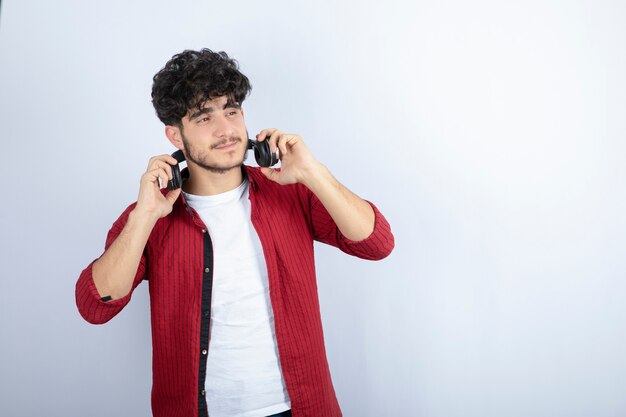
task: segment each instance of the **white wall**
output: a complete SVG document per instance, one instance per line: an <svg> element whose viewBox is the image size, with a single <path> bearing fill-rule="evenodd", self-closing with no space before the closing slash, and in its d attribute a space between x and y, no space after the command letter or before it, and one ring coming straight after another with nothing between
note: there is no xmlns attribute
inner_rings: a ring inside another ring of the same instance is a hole
<svg viewBox="0 0 626 417"><path fill-rule="evenodd" d="M318 279L329 359L339 401L346 416L502 417L621 416L626 414L625 260L626 160L626 5L617 1L389 1L370 4L361 1L265 2L152 1L4 0L0 18L0 136L4 150L0 212L0 416L148 416L150 407L151 353L147 285L140 286L126 310L104 327L88 325L76 312L73 288L79 272L101 252L108 228L124 207L136 198L139 178L150 156L172 151L150 104L151 78L175 52L204 47L226 51L237 60L254 85L245 108L250 132L273 126L301 134L321 161L348 187L375 202L391 221L397 242L395 253L379 264L350 258L331 248L318 246Z"/></svg>

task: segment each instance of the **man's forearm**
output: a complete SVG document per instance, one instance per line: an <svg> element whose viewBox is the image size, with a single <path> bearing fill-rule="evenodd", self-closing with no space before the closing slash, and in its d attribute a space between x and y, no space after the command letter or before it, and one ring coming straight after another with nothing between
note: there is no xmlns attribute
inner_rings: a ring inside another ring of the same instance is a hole
<svg viewBox="0 0 626 417"><path fill-rule="evenodd" d="M371 206L364 200L359 197L337 181L325 166L320 164L320 167L306 176L303 182L316 196L327 210L341 232L347 238L354 241L360 241L370 236L374 229L375 215Z"/></svg>
<svg viewBox="0 0 626 417"><path fill-rule="evenodd" d="M94 262L92 269L93 280L100 296L110 296L114 299L122 298L130 292L148 238L157 220L152 216L133 210L129 215L126 223L121 232L100 258Z"/></svg>

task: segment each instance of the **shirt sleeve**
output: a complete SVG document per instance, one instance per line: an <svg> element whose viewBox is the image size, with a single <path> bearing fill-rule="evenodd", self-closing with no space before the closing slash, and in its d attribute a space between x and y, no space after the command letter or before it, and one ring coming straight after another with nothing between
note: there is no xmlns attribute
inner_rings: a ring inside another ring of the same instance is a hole
<svg viewBox="0 0 626 417"><path fill-rule="evenodd" d="M94 282L92 273L93 261L82 271L77 281L75 289L76 304L81 315L87 322L94 324L102 324L107 322L120 312L128 303L134 290L141 282L145 276L146 265L145 248L132 285L131 291L125 296L119 299L108 301L104 301L100 298L108 296L108 294L99 294ZM112 226L108 233L105 244L105 251L110 247L125 226L129 214L136 204L132 204L122 214Z"/></svg>
<svg viewBox="0 0 626 417"><path fill-rule="evenodd" d="M387 220L374 204L369 201L365 200L373 209L375 216L375 222L373 232L366 238L359 241L354 241L349 239L343 235L334 221L319 199L309 190L305 187L303 187L308 196L309 207L310 211L310 222L314 239L321 242L334 246L346 253L363 259L374 260L379 260L388 256L392 251L395 245L394 236Z"/></svg>

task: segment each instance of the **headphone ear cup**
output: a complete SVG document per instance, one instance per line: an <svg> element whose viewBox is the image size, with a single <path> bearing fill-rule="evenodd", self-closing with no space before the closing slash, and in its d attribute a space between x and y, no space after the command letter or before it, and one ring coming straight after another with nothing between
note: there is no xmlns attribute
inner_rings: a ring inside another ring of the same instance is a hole
<svg viewBox="0 0 626 417"><path fill-rule="evenodd" d="M180 169L178 164L174 165L171 165L172 169L172 179L168 181L167 188L170 190L174 190L180 188L181 188L181 182L182 184Z"/></svg>
<svg viewBox="0 0 626 417"><path fill-rule="evenodd" d="M262 167L269 167L274 165L278 162L278 158L276 153L272 153L270 149L269 141L265 140L261 142L254 142L253 146L255 158L258 165Z"/></svg>
<svg viewBox="0 0 626 417"><path fill-rule="evenodd" d="M178 164L174 165L171 165L172 169L172 180L168 180L167 188L170 190L174 190L182 187L182 180L181 175L180 168ZM172 154L172 157L176 159L179 163L185 161L184 153L180 150L178 150Z"/></svg>

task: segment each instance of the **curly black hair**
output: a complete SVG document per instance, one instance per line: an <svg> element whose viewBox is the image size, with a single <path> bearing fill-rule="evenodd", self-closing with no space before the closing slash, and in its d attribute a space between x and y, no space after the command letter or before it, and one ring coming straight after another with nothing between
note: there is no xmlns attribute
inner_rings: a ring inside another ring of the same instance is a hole
<svg viewBox="0 0 626 417"><path fill-rule="evenodd" d="M158 117L165 125L172 125L181 126L181 119L193 108L201 109L205 102L214 98L222 96L227 96L229 103L241 104L249 93L252 87L247 77L240 72L237 61L228 57L225 52L214 52L209 49L205 48L199 51L187 50L173 56L159 72L153 78L152 95L152 102Z"/></svg>

